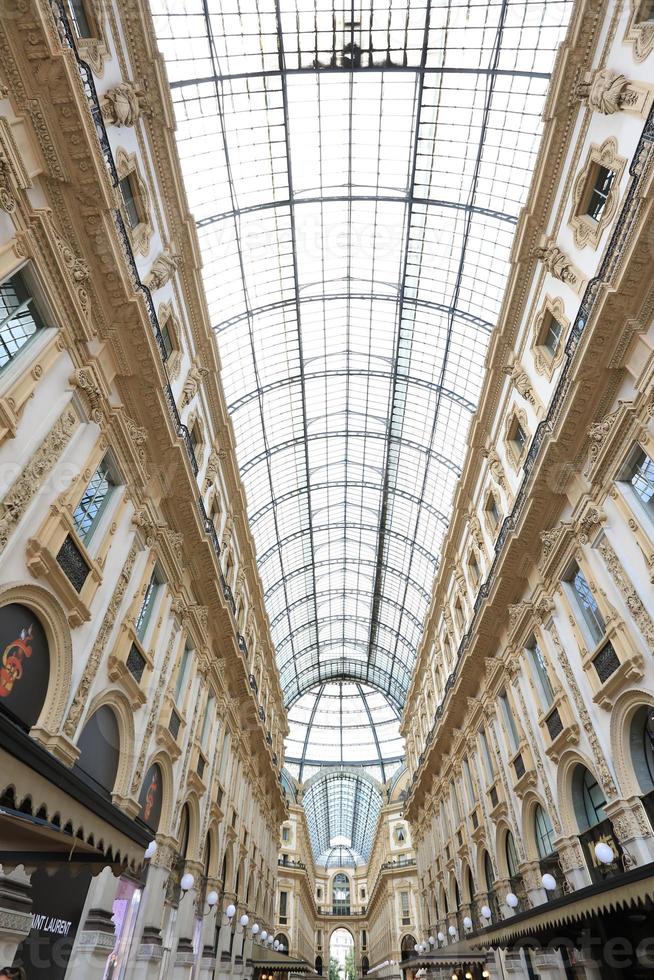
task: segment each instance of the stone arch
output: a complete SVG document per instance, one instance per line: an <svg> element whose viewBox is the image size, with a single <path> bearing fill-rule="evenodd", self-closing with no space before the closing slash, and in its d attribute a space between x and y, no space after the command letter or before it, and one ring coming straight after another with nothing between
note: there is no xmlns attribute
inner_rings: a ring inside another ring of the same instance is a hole
<svg viewBox="0 0 654 980"><path fill-rule="evenodd" d="M119 740L119 759L117 772L113 790L113 794L127 798L130 794L130 786L133 764L135 757L135 739L133 710L127 697L123 692L116 689L109 689L98 694L91 702L84 716L82 725L78 734L78 742L82 731L90 719L100 708L105 706L111 708L115 714L118 726Z"/></svg>
<svg viewBox="0 0 654 980"><path fill-rule="evenodd" d="M557 796L562 829L564 836L575 836L579 834L579 829L573 796L573 778L578 765L585 766L597 779L597 774L592 760L583 753L577 750L570 749L563 753L560 759L557 774Z"/></svg>
<svg viewBox="0 0 654 980"><path fill-rule="evenodd" d="M642 690L632 690L623 693L616 701L611 714L610 727L610 741L616 776L623 797L642 796L644 792L636 770L632 748L631 731L635 716L644 708L654 707L654 695Z"/></svg>
<svg viewBox="0 0 654 980"><path fill-rule="evenodd" d="M485 837L481 837L478 842L475 850L474 863L474 876L480 891L486 891L486 871L485 856L489 851Z"/></svg>
<svg viewBox="0 0 654 980"><path fill-rule="evenodd" d="M458 910L459 904L457 900L457 891L460 898L460 889L458 885L458 880L455 871L451 871L449 876L447 894L448 892L448 907L449 911L454 912Z"/></svg>
<svg viewBox="0 0 654 980"><path fill-rule="evenodd" d="M210 849L211 856L208 869L208 877L214 879L219 878L220 874L219 835L219 824L217 820L213 820L208 828L206 838L210 843Z"/></svg>
<svg viewBox="0 0 654 980"><path fill-rule="evenodd" d="M70 629L63 609L53 594L38 584L8 583L0 587L0 607L16 603L33 610L41 623L47 639L50 662L50 672L47 693L36 724L30 732L35 738L47 745L50 738L58 733L62 727L72 682L73 653Z"/></svg>
<svg viewBox="0 0 654 980"><path fill-rule="evenodd" d="M400 943L401 959L403 960L407 959L414 954L414 948L416 944L416 937L411 933L407 932L401 936Z"/></svg>
<svg viewBox="0 0 654 980"><path fill-rule="evenodd" d="M474 879L470 864L464 860L461 866L460 883L460 890L462 902L469 903L473 900L475 891L474 884Z"/></svg>
<svg viewBox="0 0 654 980"><path fill-rule="evenodd" d="M228 842L225 847L221 867L222 887L224 892L231 893L231 887L233 884L234 869L233 842Z"/></svg>
<svg viewBox="0 0 654 980"><path fill-rule="evenodd" d="M530 790L524 796L521 814L521 834L527 860L532 861L536 861L540 860L536 838L535 827L535 813L537 806L540 806L547 815L552 819L552 815L546 802L534 791Z"/></svg>
<svg viewBox="0 0 654 980"><path fill-rule="evenodd" d="M441 879L438 884L438 904L440 909L441 917L443 917L449 910L449 906L446 892L443 881Z"/></svg>
<svg viewBox="0 0 654 980"><path fill-rule="evenodd" d="M506 850L507 837L510 832L515 837L515 833L507 820L502 820L497 824L496 835L496 858L499 874L501 878L508 878L511 876L509 871Z"/></svg>
<svg viewBox="0 0 654 980"><path fill-rule="evenodd" d="M179 821L181 821L181 813L185 805L187 806L189 823L188 828L188 843L186 859L188 861L202 860L202 857L199 838L200 830L200 811L198 799L194 792L189 792L180 809L180 816L178 821L178 825L175 829L175 834L179 833ZM202 842L202 849L204 846L204 842Z"/></svg>

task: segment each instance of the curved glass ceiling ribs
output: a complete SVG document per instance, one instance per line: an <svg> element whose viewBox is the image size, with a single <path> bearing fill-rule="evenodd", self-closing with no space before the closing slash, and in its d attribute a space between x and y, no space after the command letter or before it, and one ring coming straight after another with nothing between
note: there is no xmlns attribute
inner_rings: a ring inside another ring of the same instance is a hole
<svg viewBox="0 0 654 980"><path fill-rule="evenodd" d="M341 848L337 856L347 864L363 864L367 862L379 813L382 805L382 799L379 789L374 780L361 771L350 770L320 772L307 781L302 801L304 806L316 864L325 865L334 858L332 850Z"/></svg>
<svg viewBox="0 0 654 980"><path fill-rule="evenodd" d="M484 358L502 303L513 236L535 162L549 74L571 13L570 0L253 0L151 0L159 43L167 64L177 122L177 138L190 208L197 221L210 317L218 336L222 372L287 706L341 678L378 688L398 711L403 706L483 376Z"/></svg>

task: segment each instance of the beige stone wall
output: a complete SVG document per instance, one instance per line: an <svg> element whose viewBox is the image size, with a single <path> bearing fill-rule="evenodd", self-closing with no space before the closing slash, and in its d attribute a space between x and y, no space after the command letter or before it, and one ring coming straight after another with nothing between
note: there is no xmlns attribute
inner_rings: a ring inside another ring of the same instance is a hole
<svg viewBox="0 0 654 980"><path fill-rule="evenodd" d="M118 724L121 756L110 800L129 819L139 815L143 778L155 760L164 774L164 805L135 935L156 934L164 949L143 942L143 956L173 969L198 929L209 958L213 956L216 922L222 923L219 952L234 963L249 938L236 923L241 914L273 928L278 834L286 809L279 781L286 721L234 452L233 435L218 374L219 362L200 286L199 256L175 155L169 93L148 20L132 5L98 2L93 20L94 39L76 40L94 75L94 90L85 95L78 62L55 17L56 3L19 3L11 17L0 17L0 285L21 274L45 324L0 374L0 604L21 603L37 616L48 636L51 670L46 702L30 735L68 768L78 759L80 734L99 707L112 709ZM34 810L72 822L74 833L110 844L119 837L18 761L3 766L2 792L10 783L18 807L29 793ZM92 536L83 536L75 513L99 464L108 460L115 485ZM116 179L129 180L140 218L132 228ZM139 618L154 573L158 582L146 629L139 629ZM96 883L91 894L111 914L111 890ZM192 893L180 902L179 881L184 870L195 875ZM213 888L219 892L218 912L209 913L203 897ZM107 142L103 149L89 109L105 122ZM230 926L221 914L231 900L239 909ZM133 864L143 859L140 845L129 854ZM184 825L188 825L188 846L181 851ZM63 546L74 559L61 560Z"/></svg>
<svg viewBox="0 0 654 980"><path fill-rule="evenodd" d="M654 298L651 274L652 179L654 156L645 124L652 104L651 55L631 4L610 4L597 20L589 4L578 4L568 43L560 53L545 114L543 143L528 206L520 219L503 313L488 358L489 371L470 437L470 446L403 721L411 780L405 813L413 830L421 895L430 933L456 931L456 938L512 916L506 895L515 894L521 912L546 902L543 873L553 875L562 894L599 879L593 845L603 839L615 852L612 875L649 862L654 855L654 833L650 819L653 784L645 757L634 746L646 738L644 726L654 697L654 593L652 582L654 527L646 486L654 466ZM584 212L587 191L600 164L615 173L609 200L598 223ZM584 769L604 802L605 818L589 829L581 812ZM599 626L595 630L570 579L578 569L580 588L597 611ZM548 351L543 331L553 317L561 328L559 340ZM632 484L635 460L649 472L640 495ZM514 438L518 422L527 438L522 451ZM547 843L542 840L542 813L552 826Z"/></svg>

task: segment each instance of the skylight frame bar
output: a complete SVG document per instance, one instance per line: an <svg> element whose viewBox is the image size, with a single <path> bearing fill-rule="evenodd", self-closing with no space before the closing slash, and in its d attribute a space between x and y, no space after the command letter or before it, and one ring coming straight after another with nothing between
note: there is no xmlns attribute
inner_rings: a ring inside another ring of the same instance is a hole
<svg viewBox="0 0 654 980"><path fill-rule="evenodd" d="M306 387L304 377L304 363L301 306L297 254L297 245L293 175L289 134L289 115L287 77L280 0L274 0L275 15L277 24L279 71L281 83L289 197L289 205L291 228L292 262L296 312L297 336L301 379L302 421L303 428L307 503L307 512L311 545L311 553L314 554L313 539L313 518L311 498L311 484L308 443L308 425L306 403ZM320 659L317 606L314 599L314 617L316 624L316 638L318 663ZM316 593L315 569L312 573L314 598ZM272 483L270 491L274 494Z"/></svg>
<svg viewBox="0 0 654 980"><path fill-rule="evenodd" d="M418 298L405 298L405 305L414 305L420 309L432 310L447 314L451 313L462 321L472 323L481 330L490 334L494 328L493 324L461 309L456 309L448 305ZM351 299L366 301L398 303L398 295L394 293L361 293L351 292ZM316 303L342 301L345 296L341 293L325 293L307 297L303 297L302 302L306 305ZM245 314L241 313L211 326L215 333L219 335L247 318ZM293 304L294 300L277 301L252 309L251 314L255 317Z"/></svg>
<svg viewBox="0 0 654 980"><path fill-rule="evenodd" d="M538 72L526 70L494 69L441 66L428 66L390 65L382 68L375 66L361 66L352 68L339 66L314 68L306 67L286 69L286 75L333 74L346 74L352 72L359 74L373 73L381 71L392 73L449 74L471 74L525 77L547 80L551 79L551 72ZM276 76L281 73L276 68L254 72L228 73L219 76L211 75L195 79L183 79L170 82L171 89L220 81L228 81Z"/></svg>
<svg viewBox="0 0 654 980"><path fill-rule="evenodd" d="M480 132L474 175L470 192L470 200L474 199L480 166L485 143L487 121L494 90L495 72L489 72L489 86L486 94L483 120ZM441 388L437 396L437 405L434 411L430 447L433 441L439 419L442 385L447 368L448 356L454 321L451 315L448 322L446 346L443 355L439 387ZM466 212L466 226L460 254L459 264L453 297L452 307L456 307L464 268L472 212ZM500 57L503 28L508 10L509 0L502 0L494 45L495 66ZM424 496L429 465L425 466L421 496ZM420 514L418 514L415 521L414 540L417 536ZM415 545L411 550L408 566L410 571L412 565ZM398 627L398 640L400 635L401 621ZM421 243L424 251L424 235ZM402 601L406 601L406 591Z"/></svg>
<svg viewBox="0 0 654 980"><path fill-rule="evenodd" d="M230 166L230 158L228 141L224 123L222 105L222 93L220 85L216 78L214 82L216 103L226 163L230 197L233 206L235 202L235 189ZM246 307L249 311L250 306L247 291L247 281L240 237L240 229L236 215L234 219L235 240L237 248L243 295ZM208 5L208 0L201 0L208 46L210 51L212 64L215 68L217 63L215 47ZM247 319L252 357L252 365L256 377L257 371L257 361L253 335L252 316L250 312ZM262 427L262 436L265 444L267 440L267 434L263 419L262 407L260 407ZM271 493L274 493L271 472L268 468L268 477ZM291 176L289 170L288 179L289 193ZM287 167L290 162L287 154ZM276 514L272 517L276 522ZM289 629L291 624L289 615Z"/></svg>

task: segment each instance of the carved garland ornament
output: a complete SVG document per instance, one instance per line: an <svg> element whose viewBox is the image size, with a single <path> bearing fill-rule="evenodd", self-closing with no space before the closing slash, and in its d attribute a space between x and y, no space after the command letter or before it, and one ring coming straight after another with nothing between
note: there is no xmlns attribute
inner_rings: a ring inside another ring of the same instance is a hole
<svg viewBox="0 0 654 980"><path fill-rule="evenodd" d="M79 423L79 418L70 404L59 417L20 475L13 483L0 505L0 554L4 550L11 534L22 518L29 505L47 476L53 468L69 443Z"/></svg>
<svg viewBox="0 0 654 980"><path fill-rule="evenodd" d="M597 549L600 553L633 618L646 641L650 650L654 650L654 623L642 602L636 590L621 564L617 555L607 539L603 537L597 545Z"/></svg>

